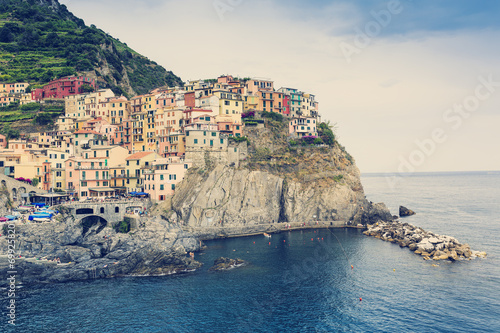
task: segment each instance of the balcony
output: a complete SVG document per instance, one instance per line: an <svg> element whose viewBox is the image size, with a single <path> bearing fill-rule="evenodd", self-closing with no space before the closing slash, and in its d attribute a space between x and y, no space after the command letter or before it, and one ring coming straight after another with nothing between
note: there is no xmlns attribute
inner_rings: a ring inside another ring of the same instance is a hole
<svg viewBox="0 0 500 333"><path fill-rule="evenodd" d="M124 173L120 173L122 174L115 174L117 175L112 174L110 177L112 178L110 179L126 178L126 174Z"/></svg>
<svg viewBox="0 0 500 333"><path fill-rule="evenodd" d="M80 166L76 165L75 168L75 170L109 170L109 166Z"/></svg>

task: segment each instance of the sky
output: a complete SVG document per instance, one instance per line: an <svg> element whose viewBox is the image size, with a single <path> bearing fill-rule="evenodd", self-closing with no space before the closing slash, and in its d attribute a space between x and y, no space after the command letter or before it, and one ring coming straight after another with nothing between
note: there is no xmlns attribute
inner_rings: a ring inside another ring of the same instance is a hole
<svg viewBox="0 0 500 333"><path fill-rule="evenodd" d="M322 119L333 124L339 141L355 159L362 173L500 170L500 38L500 2L488 1L391 0L387 1L362 0L344 1L308 0L61 0L73 14L96 26L181 77L184 81L217 77L226 73L241 77L272 78L276 88L284 86L315 94L319 102Z"/></svg>

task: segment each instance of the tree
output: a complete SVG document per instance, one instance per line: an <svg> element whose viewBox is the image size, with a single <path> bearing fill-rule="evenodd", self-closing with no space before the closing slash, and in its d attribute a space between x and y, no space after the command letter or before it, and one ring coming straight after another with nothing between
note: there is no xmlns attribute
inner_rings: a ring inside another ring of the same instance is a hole
<svg viewBox="0 0 500 333"><path fill-rule="evenodd" d="M46 125L52 123L52 116L48 113L38 113L34 118L34 120L33 120L35 124L44 125Z"/></svg>
<svg viewBox="0 0 500 333"><path fill-rule="evenodd" d="M93 92L95 91L94 87L91 86L87 84L82 84L82 86L80 86L79 91L80 89L80 93L84 93Z"/></svg>

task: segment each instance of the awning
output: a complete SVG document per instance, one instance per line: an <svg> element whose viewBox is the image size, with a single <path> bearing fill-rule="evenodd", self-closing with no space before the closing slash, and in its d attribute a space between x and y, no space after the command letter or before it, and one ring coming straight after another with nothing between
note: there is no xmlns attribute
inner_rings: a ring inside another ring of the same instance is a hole
<svg viewBox="0 0 500 333"><path fill-rule="evenodd" d="M89 188L90 191L99 192L107 192L111 191L112 192L116 191L116 189L108 187L101 187L97 188Z"/></svg>

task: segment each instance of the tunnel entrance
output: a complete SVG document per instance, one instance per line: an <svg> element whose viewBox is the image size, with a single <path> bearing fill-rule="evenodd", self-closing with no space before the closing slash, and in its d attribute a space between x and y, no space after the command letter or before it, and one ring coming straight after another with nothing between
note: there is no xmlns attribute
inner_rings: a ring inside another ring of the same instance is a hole
<svg viewBox="0 0 500 333"><path fill-rule="evenodd" d="M103 218L99 216L87 216L81 220L82 232L82 236L84 236L92 232L96 234L100 233L108 224L108 222Z"/></svg>

